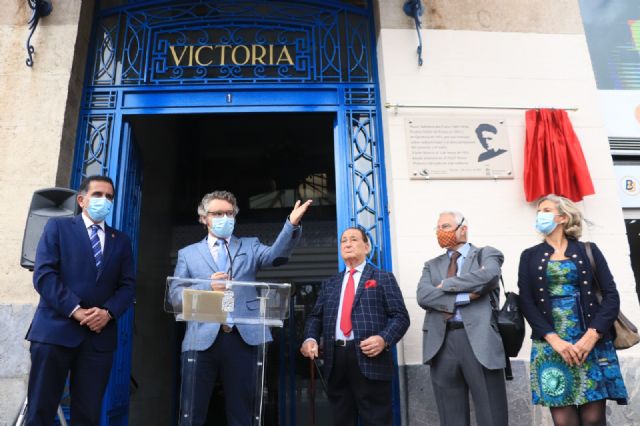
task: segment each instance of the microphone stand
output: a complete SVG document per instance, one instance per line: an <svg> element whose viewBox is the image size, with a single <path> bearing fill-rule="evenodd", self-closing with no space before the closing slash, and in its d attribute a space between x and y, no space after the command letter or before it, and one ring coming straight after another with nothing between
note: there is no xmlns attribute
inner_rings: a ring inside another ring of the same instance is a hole
<svg viewBox="0 0 640 426"><path fill-rule="evenodd" d="M233 278L233 259L231 255L228 243L225 238L223 240L225 249L226 249L227 254L229 262L229 268L228 272L229 278L228 280L231 281Z"/></svg>

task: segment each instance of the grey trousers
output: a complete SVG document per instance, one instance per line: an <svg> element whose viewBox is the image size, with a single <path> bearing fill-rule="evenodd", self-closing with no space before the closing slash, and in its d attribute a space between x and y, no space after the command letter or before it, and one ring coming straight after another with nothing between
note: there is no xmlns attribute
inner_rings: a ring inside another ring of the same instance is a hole
<svg viewBox="0 0 640 426"><path fill-rule="evenodd" d="M477 426L508 426L508 411L504 373L504 369L494 370L489 370L479 363L472 350L465 329L447 330L443 345L438 353L431 362L431 379L440 418L440 425L445 426L470 426L470 415L469 392L473 399Z"/></svg>

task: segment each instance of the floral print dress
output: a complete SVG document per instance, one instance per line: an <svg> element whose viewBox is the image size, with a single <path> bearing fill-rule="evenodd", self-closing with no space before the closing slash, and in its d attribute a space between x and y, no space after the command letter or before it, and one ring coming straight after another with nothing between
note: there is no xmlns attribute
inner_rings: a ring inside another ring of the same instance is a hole
<svg viewBox="0 0 640 426"><path fill-rule="evenodd" d="M556 407L572 405L582 405L589 402L605 399L615 400L620 404L627 404L627 393L623 380L616 352L611 340L600 340L588 356L585 362L579 366L569 366L562 358L546 341L534 339L532 343L530 376L533 403L549 407ZM555 330L562 339L575 343L582 337L586 330L580 303L577 268L571 260L549 261L546 272L549 293L551 297L552 311Z"/></svg>

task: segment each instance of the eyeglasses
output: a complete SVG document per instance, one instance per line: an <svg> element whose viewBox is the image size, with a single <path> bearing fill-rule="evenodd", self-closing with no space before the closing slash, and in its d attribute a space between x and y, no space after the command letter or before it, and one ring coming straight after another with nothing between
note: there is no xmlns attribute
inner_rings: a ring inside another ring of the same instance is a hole
<svg viewBox="0 0 640 426"><path fill-rule="evenodd" d="M460 223L456 225L448 223L443 224L439 226L437 226L432 230L436 231L440 230L445 231L449 231L453 229L454 227L453 231L457 231L462 225L463 224L465 219L463 217Z"/></svg>
<svg viewBox="0 0 640 426"><path fill-rule="evenodd" d="M225 216L229 218L234 218L235 216L235 211L231 210L227 211L209 211L207 212L207 216L215 218L221 218Z"/></svg>

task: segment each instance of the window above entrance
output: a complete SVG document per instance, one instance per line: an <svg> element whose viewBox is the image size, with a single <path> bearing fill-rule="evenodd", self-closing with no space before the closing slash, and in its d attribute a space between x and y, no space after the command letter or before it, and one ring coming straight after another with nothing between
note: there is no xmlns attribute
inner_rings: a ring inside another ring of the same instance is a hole
<svg viewBox="0 0 640 426"><path fill-rule="evenodd" d="M145 3L149 3L149 0L103 0L101 3L101 9L110 8L127 5ZM341 3L358 7L364 8L368 7L367 0L344 0L338 2ZM167 3L167 0L159 0L158 3Z"/></svg>
<svg viewBox="0 0 640 426"><path fill-rule="evenodd" d="M180 200L175 204L188 210L176 212L176 223L193 224L193 204L210 188L233 187L240 201L243 219L267 223L282 220L291 207L249 208L250 198L274 191L310 191L313 181L326 174L331 190L319 190L320 196L300 197L317 199L308 220L335 220L339 229L355 225L364 227L372 244L369 262L380 267L390 267L383 148L376 72L375 33L372 0L153 0L131 3L120 0L99 0L100 8L94 18L79 125L73 184L77 186L81 177L93 169L116 177L121 171L116 168L122 160L120 146L127 140L126 125L140 117L162 115L162 124L169 115L201 115L213 122L208 114L221 118L225 124L236 114L310 113L329 114L322 133L311 127L293 130L291 124L279 128L292 142L284 152L277 144L265 153L264 129L254 123L239 126L262 131L252 149L238 149L237 135L222 139L218 127L190 137L184 133L194 129L188 125L180 133L181 147L188 151L201 142L233 141L219 146L232 148L243 156L239 174L229 170L212 178L199 155L187 155L181 168L184 181L176 193ZM268 174L256 175L256 169L245 165L253 158L269 167ZM326 147L328 154L324 157L313 154L312 147ZM299 154L303 161L282 162L294 153ZM330 167L310 167L322 157ZM322 135L316 144L309 139ZM121 204L120 211L127 211L127 204ZM158 151L164 152L165 147L158 143ZM220 175L230 180L220 182Z"/></svg>
<svg viewBox="0 0 640 426"><path fill-rule="evenodd" d="M203 2L194 0L145 2L130 2L122 7L113 7L118 0L106 0L112 8L100 10L96 23L95 64L92 75L92 86L108 86L152 84L165 85L177 84L282 83L373 83L375 79L371 52L374 50L371 11L368 0L351 0L347 2L324 0L292 1L237 0Z"/></svg>

